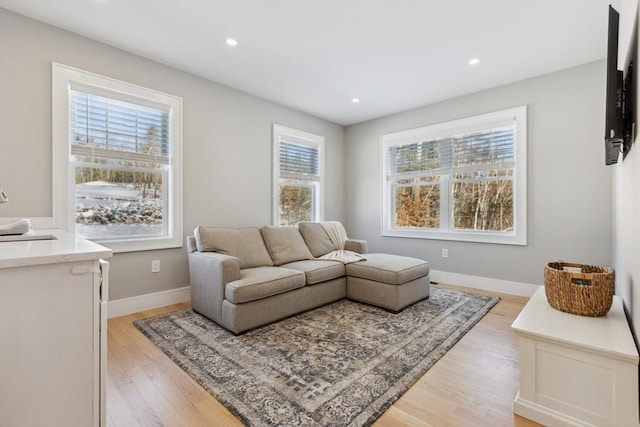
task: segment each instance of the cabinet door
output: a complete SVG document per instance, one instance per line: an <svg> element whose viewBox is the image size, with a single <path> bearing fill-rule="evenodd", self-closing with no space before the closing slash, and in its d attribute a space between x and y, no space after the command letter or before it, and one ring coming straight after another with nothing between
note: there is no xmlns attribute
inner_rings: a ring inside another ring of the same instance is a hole
<svg viewBox="0 0 640 427"><path fill-rule="evenodd" d="M0 269L0 426L42 425L51 426L89 426L93 424L94 414L93 400L96 377L94 369L94 336L95 332L94 309L94 279L95 263L90 261Z"/></svg>

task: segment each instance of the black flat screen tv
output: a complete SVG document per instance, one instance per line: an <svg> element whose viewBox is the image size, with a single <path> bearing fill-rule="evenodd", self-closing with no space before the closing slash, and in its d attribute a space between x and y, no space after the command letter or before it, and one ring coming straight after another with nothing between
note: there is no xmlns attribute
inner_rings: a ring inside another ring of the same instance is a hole
<svg viewBox="0 0 640 427"><path fill-rule="evenodd" d="M612 6L609 6L608 38L606 68L606 100L605 133L605 164L609 165L617 163L624 140L624 97L623 90L624 83L622 71L618 70L617 64L618 50L619 14Z"/></svg>
<svg viewBox="0 0 640 427"><path fill-rule="evenodd" d="M635 76L633 71L637 47L633 41L637 35L637 22L634 26L632 38L632 43L629 47L630 54L627 59L627 64L624 72L618 69L619 14L613 7L609 6L608 38L606 68L606 102L605 139L605 165L611 165L617 163L621 152L625 158L631 147L635 138L635 98L633 90Z"/></svg>

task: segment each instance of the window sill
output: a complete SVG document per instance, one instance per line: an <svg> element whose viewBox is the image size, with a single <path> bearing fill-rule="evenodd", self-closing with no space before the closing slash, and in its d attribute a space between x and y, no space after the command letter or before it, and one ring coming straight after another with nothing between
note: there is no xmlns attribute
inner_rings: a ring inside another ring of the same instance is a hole
<svg viewBox="0 0 640 427"><path fill-rule="evenodd" d="M406 228L408 229L383 229L381 235L384 237L393 237L423 239L436 240L457 241L481 243L514 245L527 246L526 234L521 233L521 235L513 234L496 233L488 232L456 232L436 231L432 230L428 231Z"/></svg>
<svg viewBox="0 0 640 427"><path fill-rule="evenodd" d="M182 239L178 238L154 238L150 239L139 239L127 241L128 240L91 240L110 249L115 253L137 252L139 251L156 250L176 248L180 248L183 247Z"/></svg>

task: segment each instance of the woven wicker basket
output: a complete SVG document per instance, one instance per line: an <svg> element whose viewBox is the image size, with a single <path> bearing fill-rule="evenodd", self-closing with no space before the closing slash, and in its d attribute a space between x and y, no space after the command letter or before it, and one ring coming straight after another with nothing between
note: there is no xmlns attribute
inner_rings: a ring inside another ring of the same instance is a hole
<svg viewBox="0 0 640 427"><path fill-rule="evenodd" d="M606 315L612 304L614 289L614 271L610 268L591 265L560 262L549 262L545 267L544 275L545 291L548 302L553 308L565 312L584 316L597 317ZM563 267L573 267L580 268L583 273L575 273L563 271Z"/></svg>

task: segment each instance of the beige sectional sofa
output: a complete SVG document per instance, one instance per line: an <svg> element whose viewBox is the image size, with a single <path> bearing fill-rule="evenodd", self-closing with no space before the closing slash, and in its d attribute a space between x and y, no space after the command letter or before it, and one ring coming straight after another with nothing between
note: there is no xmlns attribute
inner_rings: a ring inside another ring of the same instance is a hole
<svg viewBox="0 0 640 427"><path fill-rule="evenodd" d="M187 240L192 304L193 310L207 317L227 329L237 334L257 327L346 297L351 299L396 311L429 296L429 264L425 261L414 258L385 254L367 254L367 243L361 240L347 239L344 249L334 244L321 223L302 222L296 227L228 228L198 227ZM317 259L340 248L367 255L366 260L345 264L341 261Z"/></svg>

